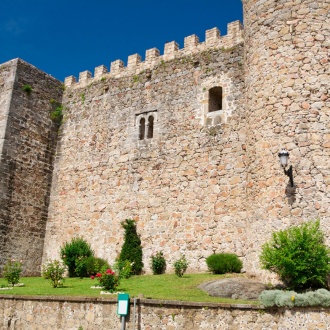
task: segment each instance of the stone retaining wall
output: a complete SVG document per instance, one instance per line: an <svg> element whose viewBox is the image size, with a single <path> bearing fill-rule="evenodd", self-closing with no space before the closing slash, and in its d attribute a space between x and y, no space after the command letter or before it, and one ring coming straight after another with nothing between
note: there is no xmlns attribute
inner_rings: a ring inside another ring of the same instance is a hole
<svg viewBox="0 0 330 330"><path fill-rule="evenodd" d="M130 315L126 321L126 330L149 330L153 329L180 330L185 329L189 330L200 329L242 330L247 329L284 329L296 330L311 329L329 329L330 319L329 309L304 308L266 310L257 306L249 305L239 305L204 303L194 303L141 299L137 299L135 319L134 315L134 306L131 302ZM104 329L120 329L120 317L116 314L117 306L117 299L96 298L48 297L2 296L0 300L0 329L48 330L78 330L80 326L85 330Z"/></svg>

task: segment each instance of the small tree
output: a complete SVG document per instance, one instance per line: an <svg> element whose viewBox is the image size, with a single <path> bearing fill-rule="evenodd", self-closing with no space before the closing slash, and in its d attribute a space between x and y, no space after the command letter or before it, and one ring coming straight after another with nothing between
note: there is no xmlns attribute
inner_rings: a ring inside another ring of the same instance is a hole
<svg viewBox="0 0 330 330"><path fill-rule="evenodd" d="M262 268L278 274L280 278L287 287L294 290L301 290L309 288L314 288L325 287L327 284L327 276L330 271L330 253L329 249L324 243L324 236L319 227L320 224L318 220L313 222L307 222L299 226L295 226L288 229L273 233L271 241L263 245L260 260Z"/></svg>
<svg viewBox="0 0 330 330"><path fill-rule="evenodd" d="M124 244L123 244L119 258L119 262L124 262L127 260L131 262L132 268L132 273L136 275L141 273L143 267L142 256L142 249L140 237L137 233L135 221L130 219L126 219L125 221L121 223L121 224L125 231L124 240Z"/></svg>

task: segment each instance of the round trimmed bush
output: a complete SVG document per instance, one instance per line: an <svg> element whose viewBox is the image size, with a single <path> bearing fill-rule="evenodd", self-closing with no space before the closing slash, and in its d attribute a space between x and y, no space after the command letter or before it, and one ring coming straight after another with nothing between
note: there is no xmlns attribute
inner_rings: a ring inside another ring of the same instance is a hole
<svg viewBox="0 0 330 330"><path fill-rule="evenodd" d="M236 256L238 255L227 253L220 253L218 254L213 254L209 256L206 260L207 265L209 270L215 274L236 273L240 273L240 272L242 268L242 261Z"/></svg>

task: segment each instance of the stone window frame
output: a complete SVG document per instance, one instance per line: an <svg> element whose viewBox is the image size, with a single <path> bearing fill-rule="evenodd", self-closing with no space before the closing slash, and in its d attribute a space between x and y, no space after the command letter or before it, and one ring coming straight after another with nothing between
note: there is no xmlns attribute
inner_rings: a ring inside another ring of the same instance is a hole
<svg viewBox="0 0 330 330"><path fill-rule="evenodd" d="M222 74L221 76L213 77L206 79L202 81L199 87L200 91L197 96L198 96L200 107L199 113L197 115L200 119L201 125L210 127L211 126L215 126L223 124L227 122L227 118L231 116L232 112L236 107L236 105L234 109L228 109L228 101L227 99L231 92L231 89L235 87L232 84L231 79L226 76L226 74ZM209 91L216 87L222 87L222 108L217 111L209 111L210 107L210 93Z"/></svg>
<svg viewBox="0 0 330 330"><path fill-rule="evenodd" d="M135 115L136 136L136 140L137 140L139 144L144 145L151 142L156 136L157 138L157 133L155 129L157 125L158 118L158 114L157 110L149 110L151 111L146 111Z"/></svg>

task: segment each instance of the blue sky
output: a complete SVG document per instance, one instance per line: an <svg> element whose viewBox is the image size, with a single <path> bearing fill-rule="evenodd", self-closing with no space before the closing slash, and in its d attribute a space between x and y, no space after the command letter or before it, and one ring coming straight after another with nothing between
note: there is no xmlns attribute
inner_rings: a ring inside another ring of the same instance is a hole
<svg viewBox="0 0 330 330"><path fill-rule="evenodd" d="M227 32L227 23L237 20L242 21L242 5L241 0L168 0L163 2L147 0L134 1L130 0L123 1L101 0L88 1L66 0L0 0L0 64L18 57L63 81L66 76L73 75L77 77L81 71L89 70L93 73L95 67L103 64L109 68L110 62L120 59L127 63L127 57L138 52L144 60L146 50L155 47L163 54L165 42L176 41L182 49L184 37L195 34L203 41L205 40L205 30L218 27L224 36Z"/></svg>

